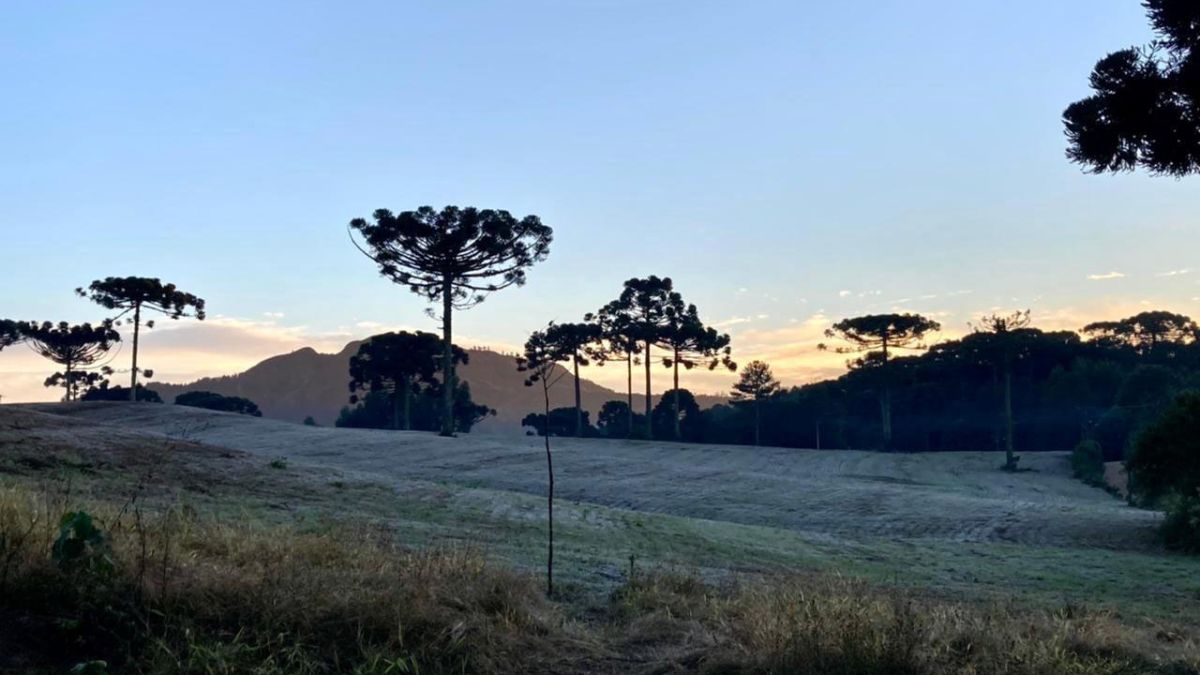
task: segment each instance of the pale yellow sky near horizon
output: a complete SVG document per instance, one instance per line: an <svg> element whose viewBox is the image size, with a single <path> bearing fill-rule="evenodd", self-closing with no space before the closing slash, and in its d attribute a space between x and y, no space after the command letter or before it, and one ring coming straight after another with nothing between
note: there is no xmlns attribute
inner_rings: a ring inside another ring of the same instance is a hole
<svg viewBox="0 0 1200 675"><path fill-rule="evenodd" d="M284 317L267 312L262 318L252 320L215 316L204 322L191 321L165 322L142 334L141 364L156 371L153 381L184 383L203 377L236 374L269 357L309 347L323 353L337 353L350 341L391 330L424 330L436 333L433 326L408 326L366 322L324 333L310 331L303 325L289 324ZM837 376L845 371L846 356L817 350L825 329L837 319L818 312L780 327L758 328L750 320L723 327L733 336L734 358L740 365L757 358L766 361L786 387ZM57 367L20 344L0 353L0 403L51 401L59 399L61 391L44 387L43 382ZM1146 301L1080 308L1034 309L1035 325L1046 330L1077 329L1090 321L1128 316L1157 305ZM737 377L736 372L697 370L681 372L681 386L697 393L726 394ZM967 321L1007 308L991 307L961 316L947 312L929 313L944 326L932 342L956 338L968 331ZM620 363L586 368L582 376L619 392L625 389L625 369ZM124 342L109 364L118 372L111 378L115 384L126 384L129 365L129 344ZM515 352L520 346L479 339L464 334L455 340L463 346L484 347L503 352ZM652 388L660 392L671 387L670 370L656 365ZM642 387L640 377L634 387Z"/></svg>

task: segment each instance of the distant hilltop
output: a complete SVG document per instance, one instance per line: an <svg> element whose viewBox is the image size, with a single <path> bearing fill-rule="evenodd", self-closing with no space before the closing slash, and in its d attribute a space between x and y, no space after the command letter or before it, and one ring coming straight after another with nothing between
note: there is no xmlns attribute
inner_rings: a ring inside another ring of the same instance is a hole
<svg viewBox="0 0 1200 675"><path fill-rule="evenodd" d="M185 384L151 382L148 387L157 391L168 403L181 393L200 390L245 397L257 403L266 417L299 423L310 416L320 425L332 425L349 398L348 362L362 341L352 341L336 354L320 353L308 347L286 354L271 357L238 374L206 378ZM473 399L496 410L497 414L481 423L476 429L481 432L519 432L521 420L525 415L542 409L541 390L524 386L524 375L516 369L514 356L484 347L467 349L470 363L457 367L458 377L470 384ZM582 404L595 418L604 403L611 400L626 400L626 395L580 377ZM571 372L565 372L559 383L552 391L552 407L573 407L573 385ZM703 409L727 401L722 396L696 395L697 401ZM642 410L645 397L634 393L634 410Z"/></svg>

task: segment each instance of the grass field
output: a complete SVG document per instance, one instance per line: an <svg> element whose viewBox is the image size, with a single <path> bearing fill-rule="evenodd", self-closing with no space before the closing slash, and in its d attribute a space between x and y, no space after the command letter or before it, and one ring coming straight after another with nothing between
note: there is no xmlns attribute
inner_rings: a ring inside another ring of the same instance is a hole
<svg viewBox="0 0 1200 675"><path fill-rule="evenodd" d="M556 506L557 566L564 601L583 616L629 581L629 570L680 573L718 586L730 579L830 573L935 599L1053 611L1082 606L1107 613L1130 630L1169 635L1171 650L1193 650L1200 627L1200 560L1164 553L1154 541L1157 516L1071 479L1063 454L1025 455L1026 473L1002 473L997 456L979 453L912 455L554 439L558 494ZM69 493L71 499L121 503L135 494L144 504L180 506L218 522L251 519L311 532L327 531L332 522L382 527L402 545L420 548L465 544L482 549L486 558L537 574L545 563L545 468L540 439L481 436L444 439L428 434L315 428L165 405L79 404L0 407L0 479L6 484Z"/></svg>

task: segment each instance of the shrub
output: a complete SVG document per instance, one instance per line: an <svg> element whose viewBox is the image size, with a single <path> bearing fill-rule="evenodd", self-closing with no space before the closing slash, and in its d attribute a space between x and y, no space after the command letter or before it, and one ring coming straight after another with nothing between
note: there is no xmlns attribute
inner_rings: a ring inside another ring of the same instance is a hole
<svg viewBox="0 0 1200 675"><path fill-rule="evenodd" d="M82 401L129 401L129 389L121 386L110 387L106 381L98 387L94 387L85 392L81 398ZM137 400L142 402L163 403L162 397L154 390L148 389L139 384L137 388Z"/></svg>
<svg viewBox="0 0 1200 675"><path fill-rule="evenodd" d="M1095 440L1081 440L1072 451L1071 462L1074 476L1082 481L1091 485L1105 486L1105 475L1104 456L1101 446Z"/></svg>
<svg viewBox="0 0 1200 675"><path fill-rule="evenodd" d="M258 417L263 416L256 403L242 397L228 396L206 391L193 391L180 394L174 400L176 405L195 407L225 412L230 412Z"/></svg>
<svg viewBox="0 0 1200 675"><path fill-rule="evenodd" d="M1160 530L1165 544L1170 548L1190 553L1200 553L1200 494L1188 496L1172 495L1164 500L1166 516Z"/></svg>
<svg viewBox="0 0 1200 675"><path fill-rule="evenodd" d="M1134 451L1127 465L1131 480L1131 490L1148 503L1153 503L1170 494L1193 495L1200 487L1200 393L1188 392L1178 396L1159 419L1144 429L1135 442Z"/></svg>

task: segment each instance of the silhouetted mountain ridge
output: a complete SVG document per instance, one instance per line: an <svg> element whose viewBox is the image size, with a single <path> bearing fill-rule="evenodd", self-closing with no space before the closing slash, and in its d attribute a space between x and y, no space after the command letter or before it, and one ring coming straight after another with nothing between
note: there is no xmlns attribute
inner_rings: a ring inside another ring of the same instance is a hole
<svg viewBox="0 0 1200 675"><path fill-rule="evenodd" d="M169 402L180 393L200 390L245 397L257 403L266 417L300 423L310 415L321 425L332 425L342 407L348 405L348 362L362 341L353 341L336 354L321 353L309 347L266 359L241 373L226 376L205 378L187 384L153 383L149 386ZM514 356L485 349L467 349L470 361L458 369L459 378L469 382L474 400L497 410L497 415L479 426L479 431L517 431L524 415L542 409L541 388L524 386L524 374L516 370ZM593 421L604 401L625 399L625 395L580 377L582 404L591 412ZM552 407L573 406L573 377L567 371L551 391ZM700 407L709 407L726 400L719 396L697 395ZM644 407L644 396L634 395L635 411Z"/></svg>

